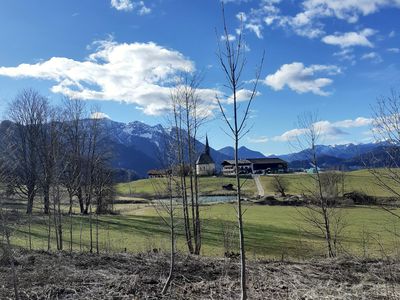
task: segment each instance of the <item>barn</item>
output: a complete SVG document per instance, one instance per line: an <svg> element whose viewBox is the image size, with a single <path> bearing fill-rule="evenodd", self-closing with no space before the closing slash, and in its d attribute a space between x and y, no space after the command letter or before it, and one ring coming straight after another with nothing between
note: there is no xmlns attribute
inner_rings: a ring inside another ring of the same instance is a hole
<svg viewBox="0 0 400 300"><path fill-rule="evenodd" d="M253 158L249 159L239 160L238 163L239 174L259 174L282 173L286 173L288 169L288 163L280 158ZM227 175L227 176L236 174L235 165L235 160L226 160L222 162L222 171L223 175Z"/></svg>

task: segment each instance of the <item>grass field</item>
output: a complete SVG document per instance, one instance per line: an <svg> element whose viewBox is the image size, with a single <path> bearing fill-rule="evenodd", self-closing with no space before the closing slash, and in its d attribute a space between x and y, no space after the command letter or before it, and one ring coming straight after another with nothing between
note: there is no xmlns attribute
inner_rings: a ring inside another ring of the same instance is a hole
<svg viewBox="0 0 400 300"><path fill-rule="evenodd" d="M284 256L303 258L318 256L325 254L323 239L306 234L300 228L306 226L299 215L298 209L302 210L303 208L272 206L245 205L245 227L246 247L250 257L261 257L280 258ZM108 215L99 217L99 241L101 251L123 251L136 252L147 251L155 248L168 249L169 231L153 207L145 204L118 204L115 209L120 210L121 215ZM398 220L382 210L362 207L344 209L344 214L349 225L345 230L342 243L344 248L350 253L359 255L365 253L374 256L385 254L398 254L400 239L392 232L397 232ZM217 204L202 207L201 211L203 231L203 240L202 254L209 256L221 256L228 249L224 249L224 237L234 244L237 240L236 235L222 234L236 232L235 211L233 204ZM76 215L72 218L73 224L73 249L80 250L80 239L82 239L82 250L89 250L89 217ZM47 218L36 213L33 218L32 232L34 249L47 249ZM25 220L18 226L13 238L13 244L28 248L28 228ZM64 232L64 249L69 249L69 219L66 215L63 220ZM185 251L182 226L182 222L178 221L178 249ZM94 234L96 217L92 218ZM80 237L80 228L82 228L82 237ZM237 251L234 246L231 250ZM53 240L53 250L55 245Z"/></svg>
<svg viewBox="0 0 400 300"><path fill-rule="evenodd" d="M144 179L131 182L127 183L123 183L117 184L116 189L117 193L124 196L131 195L140 195L146 197L155 197L163 188L161 187L165 186L165 179L161 178L153 178L149 179ZM199 189L201 195L217 195L234 194L234 191L228 192L221 187L224 185L231 184L235 185L235 178L219 177L200 177L199 182ZM256 187L253 179L242 179L243 185L242 190L246 196L254 196L256 193Z"/></svg>
<svg viewBox="0 0 400 300"><path fill-rule="evenodd" d="M114 204L114 210L119 214L98 216L100 250L139 252L155 248L168 249L169 232L151 202L136 202L129 195L142 194L154 197L154 186L164 179L148 179L118 185L117 190L122 200ZM301 228L307 228L299 213L304 207L265 206L254 204L245 204L245 232L246 246L250 256L279 258L283 255L294 257L310 257L325 254L323 238L305 233ZM397 254L396 250L400 248L400 239L396 234L399 230L400 220L377 207L368 207L356 206L343 209L348 226L344 231L342 243L345 249L352 254L368 253L377 257L383 254ZM201 213L203 233L203 244L202 251L203 255L220 256L228 249L224 249L224 239L236 244L236 213L234 204L220 204L201 206ZM361 191L374 196L390 196L376 185L372 176L366 171L346 172L345 181L345 191ZM76 214L72 217L73 233L73 248L88 250L89 244L89 217ZM35 212L32 226L34 249L47 249L47 217ZM200 181L201 194L216 195L227 193L222 189L222 185L234 182L234 178L202 177ZM288 194L301 194L304 185L311 184L311 178L304 174L287 174L290 184ZM28 247L27 234L28 230L26 216L21 212L22 219L13 237L13 241L17 246ZM180 219L180 205L177 209L178 231L178 248L185 252L182 223ZM63 219L64 235L64 249L69 249L69 219L66 214ZM250 196L256 194L254 180L250 179L244 183L244 190ZM267 194L272 192L270 184L272 177L262 175L261 179ZM52 247L55 248L53 235ZM22 212L25 205L20 205ZM95 215L92 220L96 223ZM10 208L14 201L10 201ZM65 213L68 207L64 207ZM15 204L14 209L19 207Z"/></svg>
<svg viewBox="0 0 400 300"><path fill-rule="evenodd" d="M377 181L371 173L367 170L359 170L344 173L344 192L350 192L357 191L362 192L368 195L379 197L390 197L392 194L378 185ZM124 196L135 195L140 195L146 197L155 197L155 191L165 179L143 179L127 183L121 183L116 186L117 193ZM224 177L200 177L200 190L202 195L218 195L229 194L229 192L222 189L222 185L232 183L235 187L235 179ZM282 174L287 180L289 184L287 193L296 195L301 194L308 190L312 184L314 184L310 174ZM243 190L247 197L257 195L256 186L253 179L241 179L244 181ZM266 194L274 194L275 192L272 187L271 183L274 179L270 176L259 176Z"/></svg>
<svg viewBox="0 0 400 300"><path fill-rule="evenodd" d="M357 170L359 171L345 172L344 175L344 182L343 187L345 193L355 191L362 192L366 194L371 196L382 197L388 197L393 196L390 192L386 190L379 186L376 178L367 170ZM306 174L286 174L280 175L287 179L288 185L288 189L287 193L296 195L301 194L309 190L313 183L312 175ZM274 179L270 176L261 176L260 178L264 188L266 194L275 194L271 184Z"/></svg>

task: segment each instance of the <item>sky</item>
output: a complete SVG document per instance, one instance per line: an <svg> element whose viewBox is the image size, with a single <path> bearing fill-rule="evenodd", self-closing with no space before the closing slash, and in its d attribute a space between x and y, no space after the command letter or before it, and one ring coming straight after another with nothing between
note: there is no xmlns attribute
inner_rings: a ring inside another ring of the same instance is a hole
<svg viewBox="0 0 400 300"><path fill-rule="evenodd" d="M221 2L217 0L84 0L43 0L39 1L21 0L2 0L0 4L0 115L6 120L8 103L24 88L35 88L56 105L65 96L83 99L90 106L100 106L102 115L121 122L141 121L152 125L165 124L169 111L169 99L173 80L183 72L197 72L203 74L198 93L209 110L209 119L203 126L200 136L208 135L211 147L218 149L232 144L232 140L226 133L227 129L216 104L216 94L222 99L224 107L229 111L232 106L229 92L224 88L225 78L217 57L218 45L224 42ZM316 125L321 133L321 144L365 143L374 140L370 130L374 106L378 98L390 95L391 89L399 89L400 79L400 0L226 0L224 6L230 41L236 43L238 30L242 24L246 50L246 63L242 77L244 85L239 97L244 100L256 76L256 70L265 52L257 93L251 108L248 123L249 133L241 139L240 144L268 155L292 152L292 141L305 131L297 123L298 116L308 112L316 113L319 117Z"/></svg>

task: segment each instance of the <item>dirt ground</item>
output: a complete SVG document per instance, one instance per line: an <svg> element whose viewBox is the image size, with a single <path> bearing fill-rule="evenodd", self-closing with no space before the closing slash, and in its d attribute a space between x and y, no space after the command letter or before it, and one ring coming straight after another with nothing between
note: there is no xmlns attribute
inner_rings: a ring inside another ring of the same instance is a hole
<svg viewBox="0 0 400 300"><path fill-rule="evenodd" d="M160 293L168 271L169 256L162 253L130 254L79 254L35 252L20 251L15 254L20 299L239 299L239 286L238 282L239 268L237 260L231 259L219 259L178 255L176 269L176 274L169 292L163 298ZM249 299L400 299L400 261L343 259L300 262L263 261L249 261L248 266ZM14 299L10 261L3 258L0 262L0 299Z"/></svg>

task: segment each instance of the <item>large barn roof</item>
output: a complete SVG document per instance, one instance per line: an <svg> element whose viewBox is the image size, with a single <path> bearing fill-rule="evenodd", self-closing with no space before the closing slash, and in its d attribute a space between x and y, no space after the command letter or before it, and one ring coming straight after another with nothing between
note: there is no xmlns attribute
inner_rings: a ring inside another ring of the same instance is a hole
<svg viewBox="0 0 400 300"><path fill-rule="evenodd" d="M287 162L279 158L251 158L253 159L248 159L251 163L266 164L280 163L287 164Z"/></svg>
<svg viewBox="0 0 400 300"><path fill-rule="evenodd" d="M222 163L222 165L233 165L235 164L235 160L224 160ZM249 160L238 160L238 164L240 165L244 165L251 164L251 161Z"/></svg>
<svg viewBox="0 0 400 300"><path fill-rule="evenodd" d="M279 163L283 164L287 164L287 162L279 158L253 158L249 159L244 159L238 160L238 164L240 165L255 164L275 164ZM235 160L224 160L222 163L222 165L233 165L235 164Z"/></svg>

